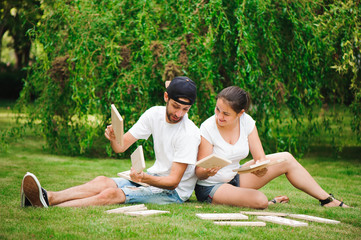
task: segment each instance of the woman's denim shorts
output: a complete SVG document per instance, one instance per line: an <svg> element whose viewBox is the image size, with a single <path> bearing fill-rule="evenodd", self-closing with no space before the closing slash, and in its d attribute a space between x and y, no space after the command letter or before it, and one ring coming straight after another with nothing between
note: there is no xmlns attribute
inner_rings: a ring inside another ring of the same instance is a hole
<svg viewBox="0 0 361 240"><path fill-rule="evenodd" d="M205 201L209 203L212 203L212 200L215 193L221 185L226 184L227 183L218 183L218 184L211 186L205 186L199 185L197 184L195 188L195 193L198 201L203 202ZM228 184L239 187L240 186L239 181L239 176L237 173L236 175Z"/></svg>

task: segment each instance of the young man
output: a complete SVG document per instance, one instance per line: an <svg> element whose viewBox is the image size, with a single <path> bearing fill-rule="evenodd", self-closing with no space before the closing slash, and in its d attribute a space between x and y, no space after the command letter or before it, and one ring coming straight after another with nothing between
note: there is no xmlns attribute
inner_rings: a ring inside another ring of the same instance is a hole
<svg viewBox="0 0 361 240"><path fill-rule="evenodd" d="M192 193L197 180L194 171L200 137L199 130L192 121L188 119L187 113L196 99L196 85L192 80L186 77L177 77L172 80L164 94L165 106L156 106L148 109L124 136L122 146L117 143L112 126L108 126L105 131L105 137L109 140L114 151L118 153L126 150L139 139L148 139L151 134L153 138L155 155L156 159L154 165L145 172L138 173L132 169L130 174L132 181L146 183L150 187L144 187L122 178L111 178L100 176L87 183L57 192L47 191L42 188L35 175L28 173L24 176L22 184L22 206L30 205L40 207L56 206L69 207L74 207L129 203L156 203L160 204L175 203L182 203L188 199Z"/></svg>

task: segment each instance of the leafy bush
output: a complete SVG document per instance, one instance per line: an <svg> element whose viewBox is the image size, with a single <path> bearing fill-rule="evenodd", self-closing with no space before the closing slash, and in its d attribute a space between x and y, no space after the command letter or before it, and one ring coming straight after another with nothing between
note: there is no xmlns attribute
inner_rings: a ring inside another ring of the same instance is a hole
<svg viewBox="0 0 361 240"><path fill-rule="evenodd" d="M46 1L42 4L45 14L41 23L30 33L43 51L29 72L19 101L23 104L30 101L32 96L36 96L34 108L28 110L32 119L39 119L49 148L56 152L68 154L90 154L94 149L94 142L102 144L104 127L109 123L111 102L115 104L125 119L125 130L129 129L146 109L154 105L163 105L164 82L178 75L187 75L198 84L198 97L196 105L192 107L190 115L197 125L213 114L216 93L230 85L238 85L251 93L254 105L250 113L257 121L260 134L267 152L287 150L297 152L306 150L312 136L323 125L317 125L313 107L328 103L351 104L355 117L352 125L360 137L360 55L359 1L330 2L316 1L283 1L261 0L226 1L212 0L195 3L183 0L177 1L115 1L111 0L67 1ZM288 113L292 115L292 122L282 121ZM290 126L295 126L298 131L290 131Z"/></svg>

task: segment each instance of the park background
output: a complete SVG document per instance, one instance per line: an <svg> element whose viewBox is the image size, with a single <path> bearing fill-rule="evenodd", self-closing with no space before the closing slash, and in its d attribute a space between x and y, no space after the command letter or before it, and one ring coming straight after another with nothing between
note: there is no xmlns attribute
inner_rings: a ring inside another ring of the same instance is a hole
<svg viewBox="0 0 361 240"><path fill-rule="evenodd" d="M80 184L99 174L109 175L129 168L129 156L136 146L121 154L114 154L104 136L104 129L110 122L110 105L114 103L125 120L126 132L146 109L155 105L163 105L164 82L176 76L186 75L195 81L198 87L198 98L188 115L198 126L214 113L215 95L226 86L237 85L251 93L252 103L249 113L257 122L257 127L266 153L288 151L297 156L307 169L329 188L337 190L355 206L359 206L360 191L361 131L361 58L360 1L256 0L223 1L217 0L187 1L117 1L3 0L0 4L0 38L1 42L0 81L1 132L0 139L2 190L2 214L9 226L0 225L7 234L0 235L9 238L24 237L15 226L19 223L16 216L30 216L37 219L50 218L43 212L17 209L9 212L6 205L18 204L17 192L24 172L31 170L42 175L51 169L52 175L73 179L64 185ZM354 210L344 214L339 210L319 210L310 199L276 181L265 193L286 193L302 202L285 209L342 218L352 227L347 236L354 239L360 232L360 219ZM34 238L61 237L62 230L50 226L50 230L39 230ZM152 140L138 142L144 146L148 168L153 161ZM85 219L92 213L99 217L104 209L90 208L90 210L73 210ZM48 176L45 180L55 189L60 190L64 186ZM132 228L113 236L138 237ZM70 215L66 210L52 210L58 219ZM208 232L201 228L194 236L215 236L213 231ZM340 237L348 226L342 226L334 238ZM321 239L331 230L320 227ZM218 211L232 211L232 208L217 206ZM184 211L192 212L196 202ZM302 238L311 233L307 232L296 236ZM64 235L83 238L82 234ZM175 231L175 236L181 236L182 231ZM260 229L253 234L264 234Z"/></svg>

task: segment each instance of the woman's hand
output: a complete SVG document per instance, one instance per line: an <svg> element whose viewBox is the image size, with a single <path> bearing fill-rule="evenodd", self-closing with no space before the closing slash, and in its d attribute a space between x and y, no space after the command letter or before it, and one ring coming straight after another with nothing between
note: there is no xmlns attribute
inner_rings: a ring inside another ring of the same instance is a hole
<svg viewBox="0 0 361 240"><path fill-rule="evenodd" d="M267 173L268 169L267 168L263 168L252 172L252 174L256 175L258 177L262 177ZM254 164L259 163L263 161L265 161L265 159L261 160L254 161Z"/></svg>
<svg viewBox="0 0 361 240"><path fill-rule="evenodd" d="M208 168L196 167L196 174L198 178L198 179L203 180L207 179L208 178L217 174L217 173L221 168L222 167Z"/></svg>
<svg viewBox="0 0 361 240"><path fill-rule="evenodd" d="M215 168L211 168L205 169L205 172L209 178L210 177L216 175L217 173L221 168L222 167L213 167Z"/></svg>

